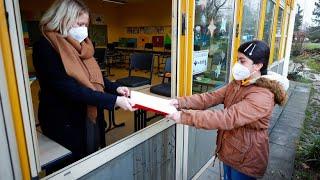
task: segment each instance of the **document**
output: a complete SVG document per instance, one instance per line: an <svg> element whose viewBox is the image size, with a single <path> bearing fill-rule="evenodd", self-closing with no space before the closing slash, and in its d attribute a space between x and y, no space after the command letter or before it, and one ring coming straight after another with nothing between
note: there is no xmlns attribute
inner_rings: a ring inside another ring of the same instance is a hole
<svg viewBox="0 0 320 180"><path fill-rule="evenodd" d="M157 97L139 92L135 91L131 91L131 99L134 104L135 104L134 108L142 109L148 111L150 111L165 115L171 114L178 111L177 110L173 105L170 105L170 100L165 99Z"/></svg>

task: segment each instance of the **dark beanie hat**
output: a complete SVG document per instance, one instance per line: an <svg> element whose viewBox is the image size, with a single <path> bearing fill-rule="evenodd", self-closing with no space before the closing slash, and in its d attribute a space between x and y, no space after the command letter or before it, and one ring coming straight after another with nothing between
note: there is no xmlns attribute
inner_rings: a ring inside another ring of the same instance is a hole
<svg viewBox="0 0 320 180"><path fill-rule="evenodd" d="M262 63L263 65L263 66L260 71L262 75L266 75L268 66L270 53L270 49L268 45L265 42L257 40L252 40L254 41L249 41L244 43L238 48L238 52L240 52L250 59L256 64Z"/></svg>

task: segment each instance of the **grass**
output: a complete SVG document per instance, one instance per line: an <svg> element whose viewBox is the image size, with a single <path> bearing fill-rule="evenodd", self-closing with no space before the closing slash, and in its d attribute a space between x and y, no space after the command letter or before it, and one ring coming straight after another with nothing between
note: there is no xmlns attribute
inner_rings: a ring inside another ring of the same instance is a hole
<svg viewBox="0 0 320 180"><path fill-rule="evenodd" d="M297 152L295 162L295 172L294 179L319 179L320 177L320 119L320 112L317 111L320 107L320 103L311 103L310 99L314 96L316 91L312 87L309 102L306 112L306 116L300 136L300 140L297 146Z"/></svg>
<svg viewBox="0 0 320 180"><path fill-rule="evenodd" d="M314 71L312 72L316 72L320 73L320 59L317 59L311 58L306 61L308 67Z"/></svg>
<svg viewBox="0 0 320 180"><path fill-rule="evenodd" d="M316 49L320 49L320 43L304 43L303 45L304 49L308 49L311 50Z"/></svg>

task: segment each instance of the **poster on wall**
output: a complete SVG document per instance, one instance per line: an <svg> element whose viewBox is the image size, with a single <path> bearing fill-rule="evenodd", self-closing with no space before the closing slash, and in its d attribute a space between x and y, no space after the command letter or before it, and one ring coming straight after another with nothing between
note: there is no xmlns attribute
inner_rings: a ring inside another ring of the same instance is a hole
<svg viewBox="0 0 320 180"><path fill-rule="evenodd" d="M193 56L193 75L199 74L204 72L207 71L208 56L209 50L202 50L200 51L194 51Z"/></svg>
<svg viewBox="0 0 320 180"><path fill-rule="evenodd" d="M106 25L105 19L103 15L93 13L91 14L90 15L92 24L95 25Z"/></svg>
<svg viewBox="0 0 320 180"><path fill-rule="evenodd" d="M164 37L162 36L153 36L152 39L153 47L163 47L164 41Z"/></svg>

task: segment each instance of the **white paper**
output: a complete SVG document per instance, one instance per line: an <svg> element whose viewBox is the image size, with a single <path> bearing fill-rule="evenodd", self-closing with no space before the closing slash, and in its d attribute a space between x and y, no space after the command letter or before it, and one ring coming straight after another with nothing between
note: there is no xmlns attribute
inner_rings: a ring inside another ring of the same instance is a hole
<svg viewBox="0 0 320 180"><path fill-rule="evenodd" d="M173 105L170 105L170 100L165 99L158 97L157 97L150 95L135 91L131 91L131 99L133 103L152 109L169 114L171 114L178 111L177 110Z"/></svg>
<svg viewBox="0 0 320 180"><path fill-rule="evenodd" d="M199 51L194 51L193 56L193 75L199 74L204 72L207 71L207 66L208 56L209 50L203 50Z"/></svg>

